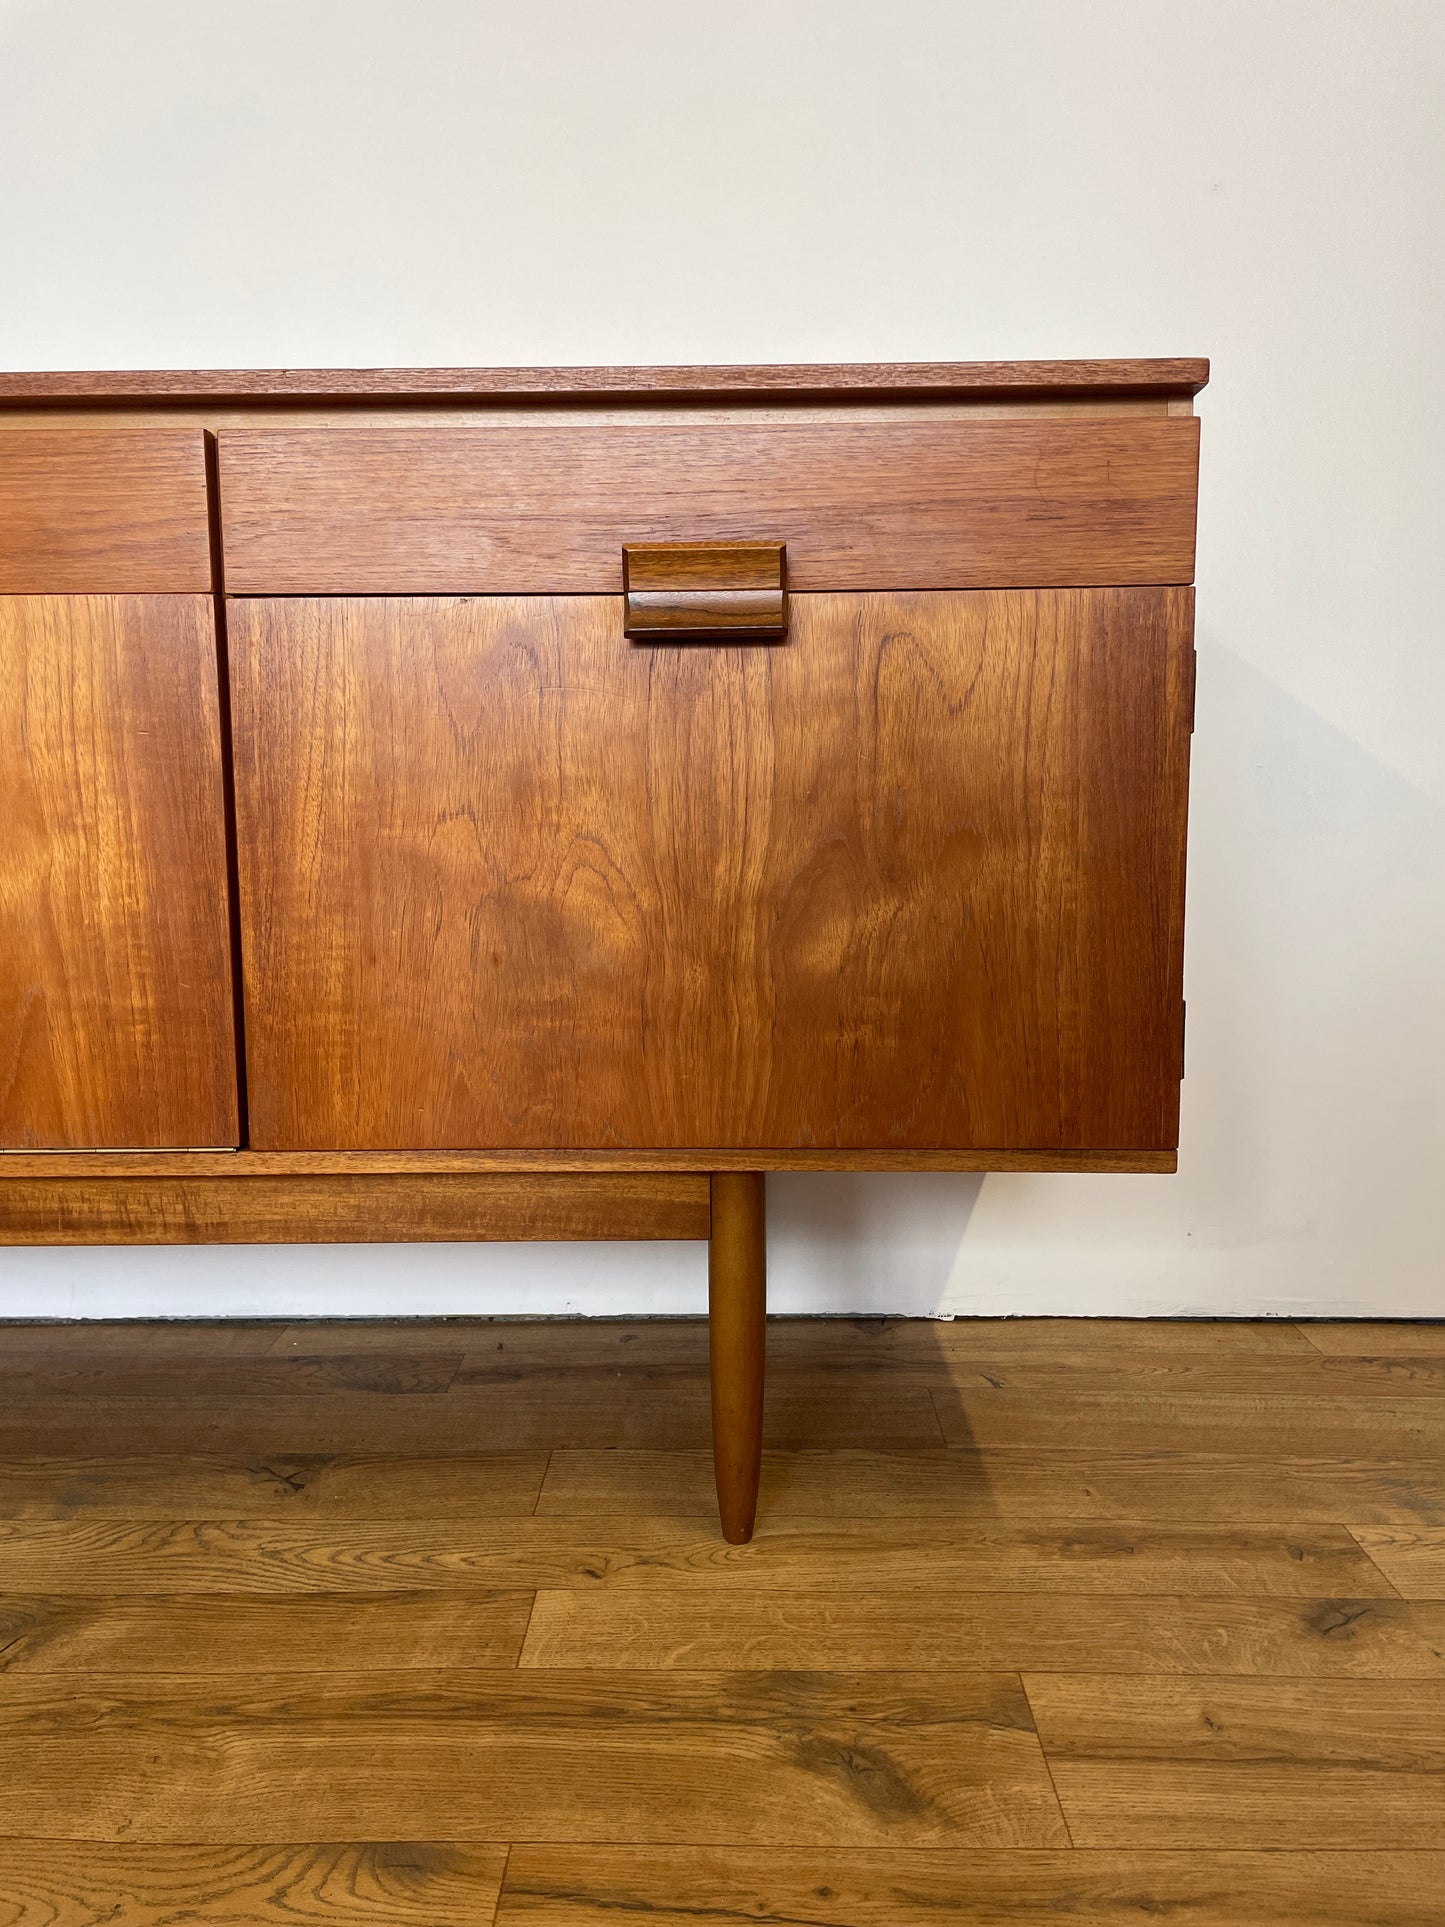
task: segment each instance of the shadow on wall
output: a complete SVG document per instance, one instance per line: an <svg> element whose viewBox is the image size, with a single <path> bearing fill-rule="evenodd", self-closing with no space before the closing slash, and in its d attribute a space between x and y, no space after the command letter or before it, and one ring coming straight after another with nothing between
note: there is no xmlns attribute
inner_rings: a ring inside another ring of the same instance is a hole
<svg viewBox="0 0 1445 1927"><path fill-rule="evenodd" d="M857 1314L927 1315L935 1313L946 1298L948 1282L985 1182L983 1175L964 1173L810 1174L779 1173L768 1178L770 1308L779 1312L845 1311Z"/></svg>
<svg viewBox="0 0 1445 1927"><path fill-rule="evenodd" d="M942 1308L959 1313L1017 1314L1438 1316L1445 1311L1445 1218L1438 1206L1445 1138L1440 1067L1445 1047L1445 807L1208 634L1202 637L1192 788L1186 952L1188 1039L1178 1177L993 1175L983 1187Z"/></svg>

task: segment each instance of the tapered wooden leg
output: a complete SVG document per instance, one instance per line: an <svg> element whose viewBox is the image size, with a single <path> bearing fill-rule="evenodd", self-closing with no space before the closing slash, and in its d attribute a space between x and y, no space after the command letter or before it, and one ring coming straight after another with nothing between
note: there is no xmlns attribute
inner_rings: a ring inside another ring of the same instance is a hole
<svg viewBox="0 0 1445 1927"><path fill-rule="evenodd" d="M759 1172L729 1172L712 1174L709 1261L709 1327L713 1450L719 1510L724 1538L734 1544L747 1542L753 1534L760 1474L765 1366L766 1285L764 1176Z"/></svg>

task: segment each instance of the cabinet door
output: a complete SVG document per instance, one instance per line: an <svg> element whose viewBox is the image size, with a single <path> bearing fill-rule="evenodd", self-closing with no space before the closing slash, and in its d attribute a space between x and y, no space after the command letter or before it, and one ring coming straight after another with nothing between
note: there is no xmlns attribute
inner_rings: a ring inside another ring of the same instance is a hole
<svg viewBox="0 0 1445 1927"><path fill-rule="evenodd" d="M535 1147L1166 1148L1176 1142L1190 591L1134 589L796 595L789 639L771 648L630 646L616 597L240 600L230 605L252 1142L260 1148Z"/></svg>
<svg viewBox="0 0 1445 1927"><path fill-rule="evenodd" d="M0 1148L233 1147L237 1142L236 1060L230 966L216 646L211 598L201 595L0 595Z"/></svg>

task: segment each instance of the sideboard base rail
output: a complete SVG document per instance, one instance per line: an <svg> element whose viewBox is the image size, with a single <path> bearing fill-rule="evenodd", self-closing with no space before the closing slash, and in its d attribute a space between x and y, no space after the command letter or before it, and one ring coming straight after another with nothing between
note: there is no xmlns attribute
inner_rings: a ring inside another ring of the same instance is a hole
<svg viewBox="0 0 1445 1927"><path fill-rule="evenodd" d="M0 1159L0 1245L269 1244L675 1239L706 1240L710 1229L709 1183L705 1173L500 1173L446 1172L335 1174L138 1175L11 1177Z"/></svg>
<svg viewBox="0 0 1445 1927"><path fill-rule="evenodd" d="M712 1147L599 1149L359 1150L262 1151L213 1148L154 1150L58 1150L0 1149L0 1185L18 1178L222 1177L450 1173L684 1173L702 1175L717 1171L988 1172L1080 1172L1171 1175L1178 1167L1175 1148L996 1148Z"/></svg>

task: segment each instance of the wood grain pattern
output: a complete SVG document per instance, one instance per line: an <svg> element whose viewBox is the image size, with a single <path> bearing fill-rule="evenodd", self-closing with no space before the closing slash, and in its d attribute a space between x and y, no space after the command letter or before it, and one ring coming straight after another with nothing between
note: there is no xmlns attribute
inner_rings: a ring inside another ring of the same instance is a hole
<svg viewBox="0 0 1445 1927"><path fill-rule="evenodd" d="M624 633L632 640L645 642L748 641L777 640L786 634L785 544L764 542L623 544Z"/></svg>
<svg viewBox="0 0 1445 1927"><path fill-rule="evenodd" d="M246 1682L91 1674L83 1684L28 1674L0 1675L0 1832L43 1838L266 1841L294 1840L299 1822L314 1838L373 1837L386 1826L407 1837L678 1841L754 1844L1065 1846L1067 1839L1026 1703L1016 1678L958 1673L891 1676L563 1674L474 1672L271 1676L260 1666Z"/></svg>
<svg viewBox="0 0 1445 1927"><path fill-rule="evenodd" d="M206 1517L258 1519L276 1514L315 1514L332 1518L408 1521L437 1518L525 1517L534 1511L549 1454L546 1450L508 1453L465 1452L429 1459L372 1452L347 1455L247 1452L244 1443L232 1453L124 1450L122 1455L19 1453L0 1460L0 1517L67 1519L94 1515L172 1520L186 1512Z"/></svg>
<svg viewBox="0 0 1445 1927"><path fill-rule="evenodd" d="M1314 1354L1292 1326L1269 1324L1069 1319L944 1319L775 1315L769 1322L769 1356L774 1372L887 1374L892 1383L924 1377L937 1391L955 1390L966 1400L975 1392L1117 1395L1129 1389L1153 1396L1224 1396L1437 1398L1445 1394L1445 1357L1422 1353L1389 1357ZM437 1346L463 1352L457 1383L478 1382L495 1373L578 1377L624 1369L688 1375L706 1367L706 1332L700 1324L641 1318L589 1319L578 1332L554 1321L462 1319L422 1326ZM273 1347L279 1351L346 1357L347 1324L293 1325ZM407 1319L358 1329L378 1351L410 1355Z"/></svg>
<svg viewBox="0 0 1445 1927"><path fill-rule="evenodd" d="M706 1449L711 1432L707 1378L687 1385L638 1375L580 1386L559 1402L556 1385L516 1385L503 1396L491 1385L458 1388L443 1398L397 1398L361 1392L257 1398L239 1406L108 1397L85 1404L63 1396L11 1396L0 1404L0 1455L84 1451L94 1423L105 1422L118 1450L123 1439L134 1453L232 1451L333 1456L383 1452L425 1458L472 1452L527 1452L559 1444L593 1448ZM765 1441L775 1449L866 1443L882 1450L938 1446L943 1440L927 1388L871 1384L861 1377L850 1384L811 1382L800 1375L777 1387L765 1410Z"/></svg>
<svg viewBox="0 0 1445 1927"><path fill-rule="evenodd" d="M1170 1678L1029 1674L1025 1682L1075 1846L1312 1849L1337 1845L1343 1835L1360 1849L1445 1846L1445 1681L1257 1680L1188 1681Z"/></svg>
<svg viewBox="0 0 1445 1927"><path fill-rule="evenodd" d="M1393 1587L1342 1526L1286 1527L1100 1524L1012 1527L946 1520L855 1518L774 1523L761 1511L756 1535L745 1547L722 1543L709 1511L689 1520L660 1513L624 1519L543 1516L476 1522L432 1520L397 1523L303 1519L138 1521L106 1518L0 1521L0 1590L27 1594L109 1596L115 1593L358 1593L519 1589L756 1592L844 1592L858 1588L861 1574L875 1591L1149 1595L1180 1594L1313 1599L1396 1598Z"/></svg>
<svg viewBox="0 0 1445 1927"><path fill-rule="evenodd" d="M165 1927L178 1921L217 1927L330 1927L352 1922L361 1927L486 1927L492 1921L507 1855L505 1846L395 1841L349 1844L251 1846L0 1840L0 1906L7 1927L97 1927L100 1922L126 1927Z"/></svg>
<svg viewBox="0 0 1445 1927"><path fill-rule="evenodd" d="M1214 1450L1176 1454L1128 1444L770 1451L753 1544L718 1542L704 1429L694 1452L548 1451L569 1434L573 1406L705 1398L707 1341L701 1321L512 1321L0 1327L0 1636L0 1920L26 1927L329 1920L487 1927L499 1889L501 1927L776 1919L807 1927L920 1927L925 1920L1138 1927L1176 1916L1204 1927L1436 1927L1445 1872L1445 1597L1439 1452L1392 1460L1390 1429L1407 1397L1380 1396L1377 1334L1325 1355L1287 1323L787 1320L771 1333L775 1381L872 1424L927 1382L975 1401L979 1366L1046 1408L1097 1361L1100 1411L1128 1409L1117 1382L1126 1356L1200 1412L1211 1402L1268 1426L1287 1405L1291 1354L1306 1388L1334 1374L1333 1415L1362 1441L1351 1458ZM368 1450L346 1455L274 1449L330 1410L355 1431L379 1414ZM441 1415L474 1448L409 1456L393 1417ZM521 1418L548 1443L507 1458L474 1451L477 1430ZM1260 1369L1267 1394L1200 1392ZM37 1450L66 1412L70 1451ZM175 1441L197 1426L211 1445L187 1456ZM1407 1366L1429 1384L1436 1354L1425 1348Z"/></svg>
<svg viewBox="0 0 1445 1927"><path fill-rule="evenodd" d="M787 543L789 586L794 592L1189 583L1193 578L1198 421L1143 417L1096 421L912 421L889 424L626 425L226 430L219 435L222 521L227 589L238 595L619 594L623 544L771 539Z"/></svg>
<svg viewBox="0 0 1445 1927"><path fill-rule="evenodd" d="M764 1456L761 1479L762 1507L774 1521L870 1516L951 1518L956 1521L1118 1520L1324 1524L1445 1525L1445 1465L1437 1452L1400 1460L1362 1450L1344 1458L1272 1455L1262 1442L1255 1453L1021 1446L990 1450L805 1449ZM542 1512L634 1516L653 1509L679 1518L702 1514L711 1488L711 1463L705 1452L558 1449L553 1454L540 1504ZM787 1382L775 1368L775 1388Z"/></svg>
<svg viewBox="0 0 1445 1927"><path fill-rule="evenodd" d="M1434 1519L1429 1523L1412 1523L1383 1527L1367 1525L1354 1528L1354 1537L1403 1597L1422 1600L1445 1600L1445 1521Z"/></svg>
<svg viewBox="0 0 1445 1927"><path fill-rule="evenodd" d="M531 396L550 401L589 396L700 399L725 396L947 395L1155 393L1191 396L1207 383L1210 363L1203 358L918 363L462 369L0 372L0 404L217 400L480 399Z"/></svg>
<svg viewBox="0 0 1445 1927"><path fill-rule="evenodd" d="M111 432L77 431L58 425L8 432L0 443L0 594L42 594L206 592L213 588L203 435L197 428L124 427Z"/></svg>
<svg viewBox="0 0 1445 1927"><path fill-rule="evenodd" d="M1403 1358L1422 1353L1428 1356L1445 1357L1445 1321L1435 1320L1397 1321L1310 1321L1303 1322L1299 1328L1306 1342L1314 1348L1331 1355Z"/></svg>
<svg viewBox="0 0 1445 1927"><path fill-rule="evenodd" d="M686 1927L710 1920L788 1923L788 1927L917 1927L940 1919L976 1927L1057 1927L1067 1921L1094 1927L1149 1927L1171 1917L1203 1927L1437 1927L1445 1855L1430 1852L1180 1853L1136 1851L859 1850L851 1851L539 1846L521 1845L511 1854L498 1921L501 1927Z"/></svg>
<svg viewBox="0 0 1445 1927"><path fill-rule="evenodd" d="M271 1321L238 1318L180 1319L81 1319L61 1316L27 1321L0 1319L0 1345L9 1356L25 1351L52 1352L62 1346L71 1359L135 1355L148 1359L171 1356L213 1357L232 1352L253 1355L279 1345L282 1350L292 1349L282 1342L295 1326ZM0 1168L6 1172L26 1161L17 1155ZM82 1164L87 1160L72 1155L64 1160L65 1165ZM435 1326L429 1329L427 1344L435 1344ZM416 1320L412 1328L420 1335L424 1322ZM62 1160L52 1157L46 1165L58 1166Z"/></svg>
<svg viewBox="0 0 1445 1927"><path fill-rule="evenodd" d="M615 600L239 600L230 605L252 1142L261 1149L730 1146L1172 1148L1177 1136L1184 807L1188 744L1180 707L1192 616L1188 591L1161 590L794 598L791 640L784 650L636 651L621 644Z"/></svg>
<svg viewBox="0 0 1445 1927"><path fill-rule="evenodd" d="M1146 1373L1160 1360L1170 1369L1187 1361L1216 1362L1223 1373L1250 1359L1294 1359L1302 1364L1306 1382L1313 1365L1310 1348L1294 1328L1279 1321L1154 1321L1142 1319L835 1316L774 1315L769 1318L769 1350L774 1369L890 1375L927 1373L946 1385L986 1361L1006 1369L1058 1359L1079 1362L1094 1356L1105 1378L1133 1358ZM464 1351L463 1380L494 1364L556 1374L646 1365L659 1371L697 1370L706 1363L707 1332L700 1320L611 1317L566 1324L553 1319L473 1319L299 1322L285 1327L268 1348L283 1353L347 1354L347 1335L358 1338L358 1348L408 1353L427 1345Z"/></svg>
<svg viewBox="0 0 1445 1927"><path fill-rule="evenodd" d="M1307 1359L1298 1354L1250 1356L1154 1353L1144 1358L1087 1351L1072 1356L1062 1346L1050 1360L952 1356L940 1373L965 1402L972 1392L985 1388L1050 1400L1075 1393L1159 1396L1230 1396L1247 1398L1350 1397L1437 1400L1445 1396L1445 1354L1414 1353L1399 1358L1341 1354Z"/></svg>
<svg viewBox="0 0 1445 1927"><path fill-rule="evenodd" d="M215 633L209 597L179 596L0 597L0 1002L0 1145L30 1147L234 1145L237 1141L236 1067L227 919Z"/></svg>
<svg viewBox="0 0 1445 1927"><path fill-rule="evenodd" d="M9 1595L0 1601L0 1649L4 1674L74 1675L104 1671L172 1678L254 1674L260 1655L271 1673L307 1675L353 1671L360 1652L371 1666L384 1669L511 1668L517 1663L533 1600L533 1593L469 1591L465 1594L302 1595L294 1598L212 1595L51 1598Z"/></svg>
<svg viewBox="0 0 1445 1927"><path fill-rule="evenodd" d="M1445 1408L1435 1399L1373 1393L1367 1401L1344 1395L1296 1396L1180 1393L1173 1396L1145 1392L1132 1396L1118 1392L1059 1394L1045 1401L1031 1394L985 1388L963 1398L934 1396L948 1443L996 1449L1050 1447L1087 1451L1101 1447L1172 1452L1219 1452L1283 1458L1348 1458L1375 1451L1385 1458L1409 1460L1437 1454L1445 1447Z"/></svg>
<svg viewBox="0 0 1445 1927"><path fill-rule="evenodd" d="M690 1594L548 1591L538 1593L520 1663L528 1668L708 1670L726 1666L788 1671L972 1669L998 1671L1445 1679L1445 1607L1373 1597L1359 1600L1208 1597L895 1593L855 1590L843 1595L765 1593L715 1600Z"/></svg>
<svg viewBox="0 0 1445 1927"><path fill-rule="evenodd" d="M0 1394L19 1389L33 1396L122 1397L205 1400L304 1395L324 1397L339 1391L400 1395L441 1395L453 1383L464 1356L457 1352L331 1354L322 1358L233 1353L220 1357L77 1357L59 1346L54 1352L31 1350L8 1355L0 1348Z"/></svg>
<svg viewBox="0 0 1445 1927"><path fill-rule="evenodd" d="M931 1518L958 1526L1130 1520L1148 1524L1250 1522L1257 1525L1445 1525L1445 1468L1438 1460L1277 1460L1226 1454L1080 1453L1020 1450L977 1455L916 1444L906 1449L801 1449L765 1455L762 1491L766 1513L777 1524L862 1517ZM537 1510L543 1473L548 1473L540 1510L549 1515L702 1518L713 1500L709 1450L559 1447L494 1453L462 1449L392 1455L377 1449L345 1453L245 1450L249 1441L238 1431L231 1453L147 1451L127 1432L124 1459L18 1451L0 1461L0 1517L80 1516L257 1518L279 1512L316 1511L331 1517L403 1520L522 1516ZM639 1382L635 1374L614 1384L614 1403L632 1402ZM550 1393L560 1409L569 1395L565 1372L558 1371ZM500 1404L510 1396L506 1379L491 1381Z"/></svg>
<svg viewBox="0 0 1445 1927"><path fill-rule="evenodd" d="M461 1175L208 1178L12 1179L0 1168L0 1245L377 1242L596 1239L706 1239L710 1220L706 1178L683 1175Z"/></svg>

